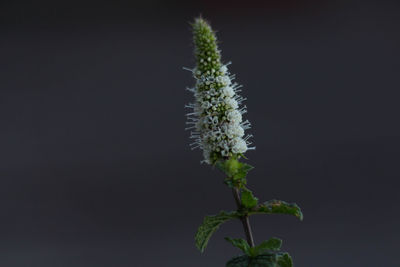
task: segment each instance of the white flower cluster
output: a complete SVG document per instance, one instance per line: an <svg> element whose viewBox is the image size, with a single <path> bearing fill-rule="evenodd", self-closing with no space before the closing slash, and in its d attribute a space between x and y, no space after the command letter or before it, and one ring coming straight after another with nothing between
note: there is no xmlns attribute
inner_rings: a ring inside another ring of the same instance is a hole
<svg viewBox="0 0 400 267"><path fill-rule="evenodd" d="M187 124L191 125L187 129L191 129L191 138L195 141L191 144L192 149L199 148L203 150L204 162L211 164L220 159L226 159L235 155L240 155L253 148L249 148L250 143L248 140L252 135L244 136L244 131L250 128L250 122L242 120L242 116L246 111L246 107L238 108L245 99L238 94L240 86L236 83L232 83L234 76L229 74L226 64L219 69L212 72L202 73L196 69L191 70L196 80L196 87L187 89L194 93L196 102L185 106L194 110L191 113L187 114L188 118Z"/></svg>

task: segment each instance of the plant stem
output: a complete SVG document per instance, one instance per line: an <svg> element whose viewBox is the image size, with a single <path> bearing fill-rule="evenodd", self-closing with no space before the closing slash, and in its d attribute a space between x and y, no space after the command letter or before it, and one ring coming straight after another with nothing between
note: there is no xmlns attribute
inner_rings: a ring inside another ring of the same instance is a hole
<svg viewBox="0 0 400 267"><path fill-rule="evenodd" d="M240 218L243 225L244 230L247 240L247 241L251 248L255 246L249 219L249 218L247 215ZM240 198L239 189L235 187L236 188L232 188L233 195L238 208L239 209L241 209L242 206Z"/></svg>

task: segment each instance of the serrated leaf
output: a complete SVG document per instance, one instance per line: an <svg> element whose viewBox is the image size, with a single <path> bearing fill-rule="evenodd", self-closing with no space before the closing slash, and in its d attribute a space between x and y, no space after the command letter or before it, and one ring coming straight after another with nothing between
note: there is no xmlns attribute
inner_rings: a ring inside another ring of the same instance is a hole
<svg viewBox="0 0 400 267"><path fill-rule="evenodd" d="M247 174L247 172L241 169L238 169L236 173L234 174L233 175L233 179L236 180L240 180L246 178Z"/></svg>
<svg viewBox="0 0 400 267"><path fill-rule="evenodd" d="M279 267L292 267L293 265L292 259L290 255L287 253L285 253L280 255L279 254L277 262Z"/></svg>
<svg viewBox="0 0 400 267"><path fill-rule="evenodd" d="M254 257L250 257L246 255L235 257L227 262L226 267L292 267L292 260L288 253L265 253Z"/></svg>
<svg viewBox="0 0 400 267"><path fill-rule="evenodd" d="M293 266L293 262L291 257L288 253L284 253L279 255L278 256L277 261L278 267L291 267Z"/></svg>
<svg viewBox="0 0 400 267"><path fill-rule="evenodd" d="M250 209L254 207L258 204L258 199L255 197L254 196L250 190L246 189L241 193L241 199L242 205L246 208L250 208Z"/></svg>
<svg viewBox="0 0 400 267"><path fill-rule="evenodd" d="M230 159L223 161L222 160L217 162L216 165L216 167L225 173L228 177L232 177L237 173L239 168L240 168L242 163L240 162L235 158L230 158Z"/></svg>
<svg viewBox="0 0 400 267"><path fill-rule="evenodd" d="M284 201L276 200L270 200L260 205L253 209L253 211L249 212L250 216L252 214L284 214L293 215L300 219L301 220L303 219L303 215L298 205L294 203L288 203Z"/></svg>
<svg viewBox="0 0 400 267"><path fill-rule="evenodd" d="M227 262L226 267L278 267L277 264L277 256L274 254L262 254L264 255L259 255L255 257L250 257L246 255L241 256L232 258L231 260Z"/></svg>
<svg viewBox="0 0 400 267"><path fill-rule="evenodd" d="M235 257L231 259L226 263L226 267L248 267L249 265L250 257L246 255L241 256Z"/></svg>
<svg viewBox="0 0 400 267"><path fill-rule="evenodd" d="M239 216L240 215L236 212L231 212L221 211L219 214L211 216L206 216L203 221L203 222L198 229L196 235L195 234L196 247L202 252L203 252L208 243L209 240L214 232L218 229L221 224L231 219L238 218Z"/></svg>
<svg viewBox="0 0 400 267"><path fill-rule="evenodd" d="M269 250L276 251L280 249L282 245L282 240L277 238L271 238L268 240L264 241L256 247L259 248L261 250Z"/></svg>
<svg viewBox="0 0 400 267"><path fill-rule="evenodd" d="M235 173L233 176L234 179L244 179L247 175L247 174L250 170L254 169L254 167L246 163L239 162L239 164Z"/></svg>
<svg viewBox="0 0 400 267"><path fill-rule="evenodd" d="M238 248L244 252L246 254L250 253L249 252L250 247L248 243L248 242L243 239L234 239L227 237L225 237L225 241L226 240L232 244L234 246Z"/></svg>
<svg viewBox="0 0 400 267"><path fill-rule="evenodd" d="M254 169L254 167L246 163L242 163L242 166L241 166L243 170L243 171L248 172L253 169Z"/></svg>
<svg viewBox="0 0 400 267"><path fill-rule="evenodd" d="M219 161L217 162L216 162L215 166L220 170L228 175L229 172L228 167L226 163L226 161Z"/></svg>
<svg viewBox="0 0 400 267"><path fill-rule="evenodd" d="M254 168L254 167L248 164L239 161L235 158L230 158L230 159L223 161L219 161L215 163L216 167L222 171L229 177L237 180L245 178L247 174L250 170Z"/></svg>
<svg viewBox="0 0 400 267"><path fill-rule="evenodd" d="M251 249L250 251L252 256L256 256L260 254L264 253L267 251L277 251L281 248L282 244L282 240L281 240L277 238L270 238L270 239L265 241L258 245L252 248Z"/></svg>

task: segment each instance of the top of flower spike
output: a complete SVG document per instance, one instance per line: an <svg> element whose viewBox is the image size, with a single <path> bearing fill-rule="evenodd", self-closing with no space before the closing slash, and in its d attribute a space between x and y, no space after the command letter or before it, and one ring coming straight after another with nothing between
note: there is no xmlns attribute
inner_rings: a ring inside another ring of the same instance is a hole
<svg viewBox="0 0 400 267"><path fill-rule="evenodd" d="M195 54L197 62L197 67L198 75L205 74L209 75L213 73L207 73L207 71L218 70L221 68L221 57L218 48L215 34L208 23L202 18L197 18L193 24L193 36L195 47Z"/></svg>
<svg viewBox="0 0 400 267"><path fill-rule="evenodd" d="M244 137L244 130L250 128L250 123L247 121L242 122L242 116L246 111L245 107L239 108L239 106L244 99L238 94L240 86L236 83L233 83L234 76L229 73L227 66L221 63L221 56L217 44L216 36L207 22L201 18L197 18L193 24L193 36L195 47L195 54L197 65L192 71L193 75L196 80L196 84L194 88L190 88L189 91L193 92L195 97L195 102L186 106L194 111L188 114L188 124L193 126L186 128L192 130L191 134L191 138L195 140L192 144L192 148L202 148L205 163L213 164L219 160L225 160L231 157L236 157L240 156L249 149L247 145L249 145L248 139L250 135Z"/></svg>

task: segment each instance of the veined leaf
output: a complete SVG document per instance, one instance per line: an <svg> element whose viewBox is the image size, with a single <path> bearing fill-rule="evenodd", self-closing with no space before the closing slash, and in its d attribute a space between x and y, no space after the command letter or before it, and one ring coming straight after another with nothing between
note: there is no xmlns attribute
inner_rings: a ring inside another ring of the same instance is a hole
<svg viewBox="0 0 400 267"><path fill-rule="evenodd" d="M216 164L217 168L218 168L222 171L229 177L233 177L238 171L241 167L243 163L239 162L236 158L230 158L230 159L223 161L218 161Z"/></svg>
<svg viewBox="0 0 400 267"><path fill-rule="evenodd" d="M292 267L292 260L288 253L265 253L254 257L250 257L246 255L235 257L227 262L226 267Z"/></svg>
<svg viewBox="0 0 400 267"><path fill-rule="evenodd" d="M268 240L264 241L256 247L259 249L262 250L269 250L276 251L280 249L282 245L282 240L277 238L271 238Z"/></svg>
<svg viewBox="0 0 400 267"><path fill-rule="evenodd" d="M247 174L250 170L254 168L250 165L249 164L238 161L238 159L234 158L230 158L229 160L221 161L216 162L216 167L222 171L227 175L229 180L232 180L233 187L235 186L239 186L246 184L246 178Z"/></svg>
<svg viewBox="0 0 400 267"><path fill-rule="evenodd" d="M227 237L225 237L225 241L226 240L232 244L234 246L242 250L245 254L249 254L249 251L250 247L248 243L248 242L243 239L234 239Z"/></svg>
<svg viewBox="0 0 400 267"><path fill-rule="evenodd" d="M292 259L290 255L287 253L285 253L280 255L279 254L277 262L279 267L292 267L293 265Z"/></svg>
<svg viewBox="0 0 400 267"><path fill-rule="evenodd" d="M250 190L246 189L241 193L241 200L242 204L245 208L249 208L250 209L254 207L258 204L258 198L254 197L254 196Z"/></svg>
<svg viewBox="0 0 400 267"><path fill-rule="evenodd" d="M221 211L219 214L211 216L206 216L197 231L195 238L197 248L202 252L203 252L208 243L209 240L214 232L218 229L221 224L231 219L240 217L238 216L240 215L236 212L231 212Z"/></svg>
<svg viewBox="0 0 400 267"><path fill-rule="evenodd" d="M281 248L282 244L282 240L281 240L277 238L270 238L269 240L265 241L258 245L250 249L250 253L253 257L266 252L267 251L277 251Z"/></svg>
<svg viewBox="0 0 400 267"><path fill-rule="evenodd" d="M283 201L277 200L270 200L258 206L251 211L250 210L249 215L256 214L284 214L293 215L300 219L301 220L303 219L303 215L298 205L294 203L288 203Z"/></svg>

